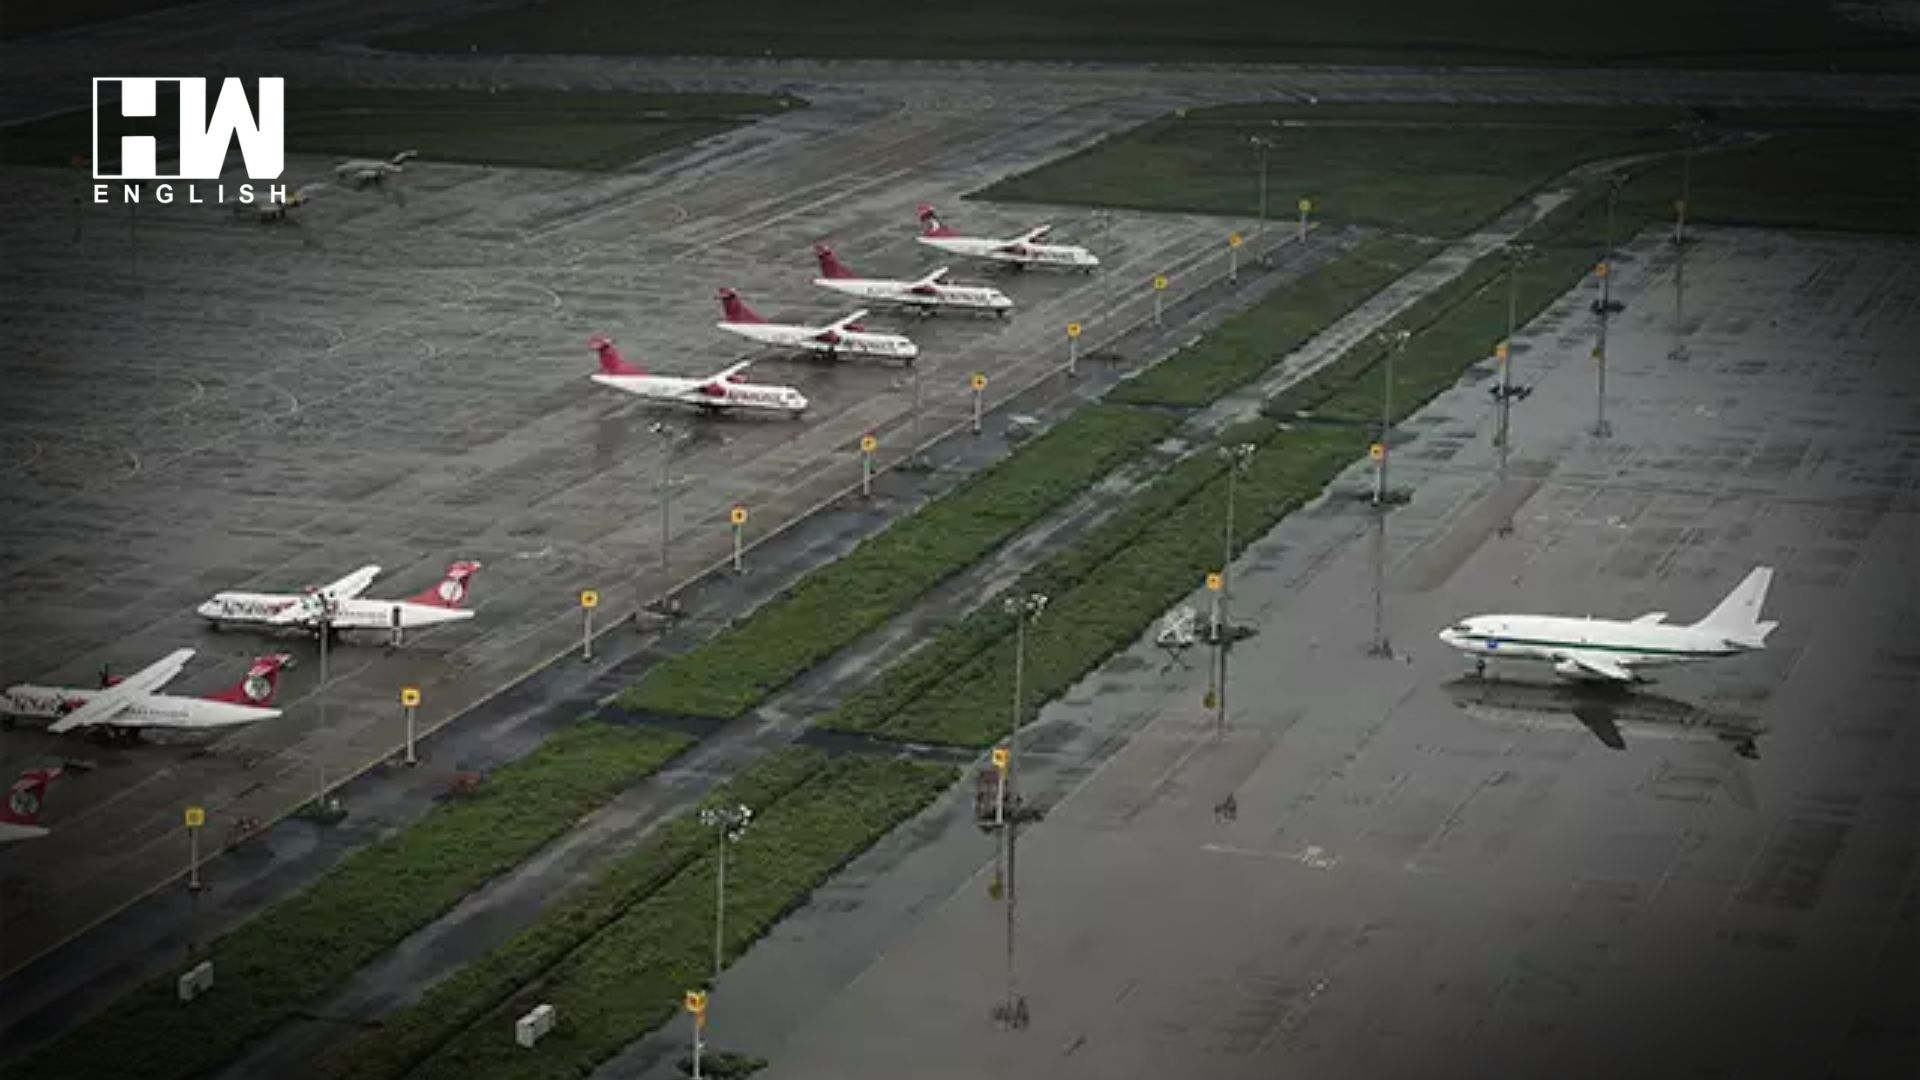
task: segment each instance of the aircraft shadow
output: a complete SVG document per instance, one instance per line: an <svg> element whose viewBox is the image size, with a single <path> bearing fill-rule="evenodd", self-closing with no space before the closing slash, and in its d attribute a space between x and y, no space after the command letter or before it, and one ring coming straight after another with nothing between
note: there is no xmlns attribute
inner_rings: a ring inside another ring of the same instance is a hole
<svg viewBox="0 0 1920 1080"><path fill-rule="evenodd" d="M1442 685L1454 705L1469 713L1536 726L1560 716L1571 717L1608 748L1625 751L1628 736L1671 739L1716 740L1729 746L1742 758L1758 759L1757 739L1766 732L1754 718L1721 713L1692 703L1640 689L1601 684L1544 682L1463 676Z"/></svg>

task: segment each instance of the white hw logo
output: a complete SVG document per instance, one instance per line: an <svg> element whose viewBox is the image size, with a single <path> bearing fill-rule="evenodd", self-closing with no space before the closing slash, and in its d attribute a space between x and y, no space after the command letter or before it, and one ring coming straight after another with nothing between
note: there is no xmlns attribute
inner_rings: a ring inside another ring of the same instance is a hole
<svg viewBox="0 0 1920 1080"><path fill-rule="evenodd" d="M253 116L239 79L225 78L217 101L209 111L206 78L100 77L94 78L94 177L103 180L218 180L231 143L237 136L250 180L277 181L284 169L284 78L274 77L258 79L259 116ZM103 85L120 88L119 113L122 118L158 118L161 83L173 84L177 88L179 162L177 172L162 173L159 166L157 137L151 134L121 135L118 141L119 172L109 171L102 163L100 136Z"/></svg>

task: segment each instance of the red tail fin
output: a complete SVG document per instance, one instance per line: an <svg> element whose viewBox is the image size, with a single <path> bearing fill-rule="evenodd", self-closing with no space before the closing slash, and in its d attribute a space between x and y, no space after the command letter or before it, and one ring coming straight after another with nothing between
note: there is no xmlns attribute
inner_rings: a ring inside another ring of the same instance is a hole
<svg viewBox="0 0 1920 1080"><path fill-rule="evenodd" d="M646 373L641 368L625 361L610 339L603 336L596 336L590 340L590 345L598 355L602 373L610 375L641 375Z"/></svg>
<svg viewBox="0 0 1920 1080"><path fill-rule="evenodd" d="M722 288L719 294L723 307L724 321L736 323L764 323L766 320L755 312L744 303L737 292L730 288Z"/></svg>
<svg viewBox="0 0 1920 1080"><path fill-rule="evenodd" d="M430 606L456 609L462 607L470 588L470 579L482 564L476 561L456 561L449 566L443 578L437 585L410 598L408 602Z"/></svg>
<svg viewBox="0 0 1920 1080"><path fill-rule="evenodd" d="M830 246L823 244L817 244L814 250L824 277L831 279L854 279L858 276L840 261Z"/></svg>
<svg viewBox="0 0 1920 1080"><path fill-rule="evenodd" d="M270 654L256 658L243 679L225 690L205 696L208 700L262 707L270 706L277 688L279 673L292 659L291 654Z"/></svg>
<svg viewBox="0 0 1920 1080"><path fill-rule="evenodd" d="M937 237L947 237L956 235L952 230L944 225L939 219L933 206L927 203L920 203L917 208L917 215L923 226L923 235Z"/></svg>
<svg viewBox="0 0 1920 1080"><path fill-rule="evenodd" d="M51 781L62 773L63 769L58 767L30 770L25 772L14 782L4 805L0 805L0 822L21 825L35 825L41 815L45 791Z"/></svg>

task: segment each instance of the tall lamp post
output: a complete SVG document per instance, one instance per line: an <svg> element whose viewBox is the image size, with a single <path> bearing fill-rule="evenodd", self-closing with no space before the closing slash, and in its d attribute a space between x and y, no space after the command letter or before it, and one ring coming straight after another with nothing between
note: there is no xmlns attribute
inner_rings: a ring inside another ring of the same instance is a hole
<svg viewBox="0 0 1920 1080"><path fill-rule="evenodd" d="M1382 410L1376 458L1376 481L1371 501L1377 509L1388 502L1387 487L1388 460L1390 452L1389 435L1392 424L1392 402L1393 368L1396 355L1402 352L1412 333L1404 328L1383 335L1388 345L1384 362Z"/></svg>
<svg viewBox="0 0 1920 1080"><path fill-rule="evenodd" d="M1628 178L1622 173L1612 173L1607 178L1606 227L1605 252L1601 264L1611 267L1615 261L1615 233L1616 207L1619 195ZM1611 274L1602 274L1600 278L1601 296L1593 310L1603 316L1623 310L1625 305L1611 298Z"/></svg>
<svg viewBox="0 0 1920 1080"><path fill-rule="evenodd" d="M1004 610L1016 619L1016 646L1013 703L1006 759L1005 800L1013 809L1007 813L1001 830L1005 871L1003 882L1006 907L1006 998L994 1011L995 1019L1010 1029L1025 1028L1028 1021L1027 1005L1017 992L1015 953L1016 931L1016 890L1015 859L1017 827L1021 816L1016 784L1018 735L1024 712L1024 676L1027 626L1039 618L1048 602L1048 596L1037 592L1009 598L1004 602Z"/></svg>
<svg viewBox="0 0 1920 1080"><path fill-rule="evenodd" d="M1255 237L1263 239L1266 225L1268 204L1268 154L1277 144L1277 138L1270 136L1253 135L1249 137L1249 144L1258 150L1259 170L1258 224ZM1263 250L1261 256L1263 262L1266 257Z"/></svg>
<svg viewBox="0 0 1920 1080"><path fill-rule="evenodd" d="M729 846L740 839L752 819L752 810L742 803L729 806L710 807L700 810L700 821L704 826L715 829L718 837L713 972L713 978L716 985L723 969L724 957L724 918L727 854Z"/></svg>
<svg viewBox="0 0 1920 1080"><path fill-rule="evenodd" d="M1494 442L1495 447L1505 449L1510 438L1510 408L1513 398L1525 395L1516 391L1512 384L1511 375L1513 339L1517 329L1517 277L1519 268L1530 258L1533 248L1525 244L1509 243L1503 246L1508 262L1507 273L1508 289L1507 333L1503 343L1495 350L1500 362L1499 384L1491 390L1498 403L1498 419Z"/></svg>
<svg viewBox="0 0 1920 1080"><path fill-rule="evenodd" d="M674 454L681 440L680 432L664 422L656 422L651 427L651 431L663 439L663 451L658 482L658 490L661 507L661 521L659 543L659 557L661 570L664 576L670 572L671 514L670 502L672 486L671 470Z"/></svg>
<svg viewBox="0 0 1920 1080"><path fill-rule="evenodd" d="M1257 447L1252 443L1242 443L1227 447L1219 447L1218 454L1228 465L1221 570L1222 577L1220 627L1230 626L1230 567L1233 557L1235 489L1236 478L1249 468Z"/></svg>

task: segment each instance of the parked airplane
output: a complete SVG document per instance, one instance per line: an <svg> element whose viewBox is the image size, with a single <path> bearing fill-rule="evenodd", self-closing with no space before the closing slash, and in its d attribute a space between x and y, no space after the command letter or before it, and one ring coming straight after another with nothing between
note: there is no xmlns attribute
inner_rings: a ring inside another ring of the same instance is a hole
<svg viewBox="0 0 1920 1080"><path fill-rule="evenodd" d="M596 336L589 343L599 356L601 372L592 376L593 381L649 400L694 406L712 414L732 408L756 411L782 411L798 418L808 406L808 399L793 387L748 382L744 373L752 361L739 362L703 379L650 374L623 359L610 339Z"/></svg>
<svg viewBox="0 0 1920 1080"><path fill-rule="evenodd" d="M123 735L144 728L200 730L254 722L280 716L281 710L270 707L279 673L292 659L287 653L257 657L242 680L219 693L198 697L159 694L159 689L179 673L196 650L181 649L127 677L109 680L99 689L50 687L22 684L0 691L0 709L11 715L50 721L47 731L58 734L85 728L98 728L112 735Z"/></svg>
<svg viewBox="0 0 1920 1080"><path fill-rule="evenodd" d="M1038 242L1052 231L1052 224L1043 224L1012 238L1001 239L962 237L942 223L931 205L923 203L916 209L923 228L918 242L962 256L988 259L1020 266L1045 265L1072 267L1091 273L1099 264L1099 259L1086 249L1075 245L1047 244Z"/></svg>
<svg viewBox="0 0 1920 1080"><path fill-rule="evenodd" d="M404 600L380 600L359 598L382 569L376 565L365 566L330 584L290 595L234 591L221 592L197 607L197 613L218 628L233 625L299 629L316 632L325 624L335 632L350 630L408 630L471 618L475 612L462 606L468 596L471 578L482 564L464 560L451 563L439 584Z"/></svg>
<svg viewBox="0 0 1920 1080"><path fill-rule="evenodd" d="M64 772L59 766L25 771L11 786L6 804L0 804L0 842L38 838L48 834L50 830L37 824L44 805L45 792L51 781Z"/></svg>
<svg viewBox="0 0 1920 1080"><path fill-rule="evenodd" d="M405 150L386 160L370 159L352 159L335 166L334 173L337 179L358 187L383 183L387 176L403 172L406 162L418 156L418 152L414 150Z"/></svg>
<svg viewBox="0 0 1920 1080"><path fill-rule="evenodd" d="M262 200L251 203L229 203L235 216L242 219L250 219L263 224L276 224L292 221L291 211L309 202L314 194L326 188L325 182L308 185L289 193L284 201L276 202Z"/></svg>
<svg viewBox="0 0 1920 1080"><path fill-rule="evenodd" d="M824 326L770 323L746 305L735 290L723 287L719 294L724 316L718 328L766 345L807 350L835 357L841 352L889 357L911 363L917 355L917 345L902 335L870 332L855 321L868 313L862 309Z"/></svg>
<svg viewBox="0 0 1920 1080"><path fill-rule="evenodd" d="M866 300L908 305L926 313L942 306L991 311L1005 318L1013 305L1012 300L999 290L990 287L954 285L946 281L949 268L941 267L913 281L863 278L856 274L840 261L830 246L819 244L814 249L823 277L814 280L816 285Z"/></svg>
<svg viewBox="0 0 1920 1080"><path fill-rule="evenodd" d="M1528 660L1551 663L1555 672L1565 678L1628 683L1641 680L1635 669L1728 656L1764 648L1765 638L1779 624L1759 619L1773 569L1757 567L1704 618L1688 626L1665 625L1666 612L1651 612L1630 621L1531 615L1483 615L1466 619L1438 633L1446 644L1475 656L1476 671L1484 674L1488 658Z"/></svg>

